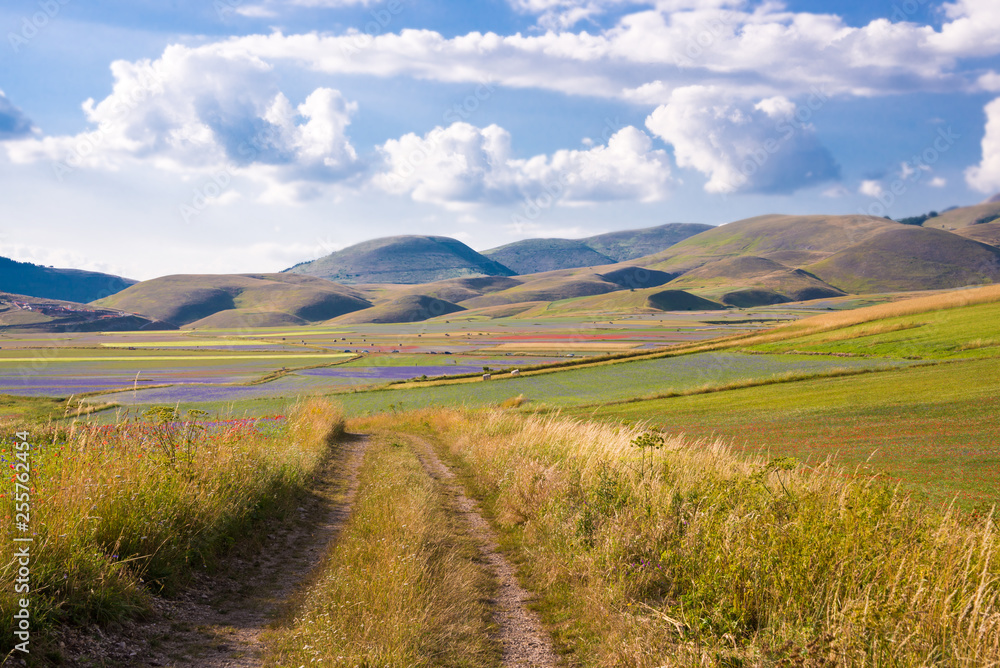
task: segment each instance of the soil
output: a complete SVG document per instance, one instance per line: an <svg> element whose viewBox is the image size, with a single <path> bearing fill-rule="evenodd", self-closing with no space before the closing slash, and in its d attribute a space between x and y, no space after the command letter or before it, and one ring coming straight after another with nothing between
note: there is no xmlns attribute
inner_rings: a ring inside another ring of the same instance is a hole
<svg viewBox="0 0 1000 668"><path fill-rule="evenodd" d="M177 598L155 598L150 620L129 623L112 632L95 627L65 632L58 644L63 666L198 666L202 668L252 668L262 665L262 634L288 613L288 606L295 592L309 583L350 514L358 484L357 475L368 441L366 436L347 436L342 456L331 457L322 469L309 496L297 507L298 520L269 526L262 547L231 556L211 574L198 574Z"/></svg>
<svg viewBox="0 0 1000 668"><path fill-rule="evenodd" d="M492 571L498 583L495 599L491 601L498 630L497 639L502 647L502 666L522 668L546 668L558 666L558 659L549 636L544 629L538 616L526 605L534 598L519 584L515 570L500 551L495 533L480 512L477 503L465 494L455 475L440 459L426 440L412 437L417 446L417 453L426 471L449 490L456 510L468 525L471 533L479 543L481 555Z"/></svg>

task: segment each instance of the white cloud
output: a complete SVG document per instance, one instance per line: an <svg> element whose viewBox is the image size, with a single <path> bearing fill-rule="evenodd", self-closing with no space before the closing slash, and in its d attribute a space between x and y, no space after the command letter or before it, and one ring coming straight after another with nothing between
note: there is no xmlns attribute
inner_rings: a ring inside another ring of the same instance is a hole
<svg viewBox="0 0 1000 668"><path fill-rule="evenodd" d="M291 60L321 72L369 74L384 77L402 75L448 82L494 81L501 85L555 90L575 95L600 96L660 103L674 89L695 84L724 86L746 97L797 96L819 88L829 95L873 96L928 89L966 91L974 84L958 71L958 58L1000 54L999 36L968 43L954 37L968 24L993 25L993 0L967 0L938 33L932 26L878 19L863 27L851 27L836 15L788 12L778 3L769 2L745 9L727 9L724 2L663 2L659 8L627 14L613 28L593 33L553 29L532 36L474 32L449 39L434 31L409 29L370 36L363 33L288 35L277 33L236 38L210 48L248 52L270 60ZM535 13L588 11L621 3L610 0L516 0L518 6Z"/></svg>
<svg viewBox="0 0 1000 668"><path fill-rule="evenodd" d="M1000 74L992 70L980 76L977 80L978 87L983 90L989 92L1000 92Z"/></svg>
<svg viewBox="0 0 1000 668"><path fill-rule="evenodd" d="M841 198L849 195L850 191L842 185L838 184L826 189L821 193L823 197L834 198Z"/></svg>
<svg viewBox="0 0 1000 668"><path fill-rule="evenodd" d="M928 183L929 186L939 188L945 187L947 184L947 180L942 177L933 177Z"/></svg>
<svg viewBox="0 0 1000 668"><path fill-rule="evenodd" d="M583 150L560 150L550 156L542 155L527 159L512 158L510 133L496 125L480 128L464 123L455 123L446 128L438 127L421 137L412 133L385 143L380 149L385 158L385 169L373 178L375 185L391 193L410 195L415 201L431 203L459 210L483 203L508 204L521 200L545 199L547 207L553 204L574 205L613 200L657 201L666 195L670 181L670 169L665 151L652 149L651 140L642 131L630 126L616 132L606 144Z"/></svg>
<svg viewBox="0 0 1000 668"><path fill-rule="evenodd" d="M236 13L249 18L273 18L279 16L276 11L261 5L251 5L234 8Z"/></svg>
<svg viewBox="0 0 1000 668"><path fill-rule="evenodd" d="M863 180L860 185L859 189L859 193L870 197L877 198L881 197L884 193L884 190L881 184L878 180Z"/></svg>
<svg viewBox="0 0 1000 668"><path fill-rule="evenodd" d="M690 86L674 90L667 104L659 106L647 119L646 125L652 132L673 146L678 166L696 169L709 177L704 190L714 193L748 192L789 193L807 186L838 178L839 170L828 150L820 144L812 127L802 121L812 114L812 110L805 107L800 111L788 98L774 97L754 102L733 97L729 91L709 86Z"/></svg>
<svg viewBox="0 0 1000 668"><path fill-rule="evenodd" d="M57 161L69 169L80 167L118 169L138 161L186 175L224 171L249 177L276 188L335 182L359 171L358 157L345 132L356 107L335 90L318 87L297 107L279 90L271 65L250 54L170 46L159 60L134 63L117 61L111 65L115 81L111 95L101 101L88 100L82 105L93 129L74 136L54 136L6 143L7 152L14 162Z"/></svg>
<svg viewBox="0 0 1000 668"><path fill-rule="evenodd" d="M981 192L991 193L1000 190L1000 97L985 105L985 111L987 118L985 133L982 143L982 158L980 164L968 168L965 172L966 181L969 186Z"/></svg>

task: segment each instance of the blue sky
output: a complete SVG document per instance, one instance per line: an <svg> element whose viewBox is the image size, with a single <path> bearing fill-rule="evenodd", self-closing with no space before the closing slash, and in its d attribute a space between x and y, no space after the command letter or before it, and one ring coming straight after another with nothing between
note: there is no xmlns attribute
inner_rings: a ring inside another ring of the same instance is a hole
<svg viewBox="0 0 1000 668"><path fill-rule="evenodd" d="M165 274L275 271L375 236L412 233L454 236L479 249L535 236L579 236L675 221L720 224L763 213L869 213L897 218L982 200L1000 190L1000 78L1000 8L994 0L837 2L744 2L729 0L483 0L296 0L140 1L16 0L0 7L0 255L41 263L108 271L142 279Z"/></svg>

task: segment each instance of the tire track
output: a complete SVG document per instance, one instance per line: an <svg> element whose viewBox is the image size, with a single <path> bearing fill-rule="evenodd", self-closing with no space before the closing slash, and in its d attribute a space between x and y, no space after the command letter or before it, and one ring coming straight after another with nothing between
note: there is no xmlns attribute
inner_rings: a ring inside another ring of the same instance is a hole
<svg viewBox="0 0 1000 668"><path fill-rule="evenodd" d="M515 570L500 551L495 533L480 513L476 502L467 496L453 473L440 459L426 440L412 435L406 437L416 445L415 451L427 473L446 488L453 500L457 512L461 515L479 544L482 557L489 565L498 583L495 599L491 601L494 609L494 619L499 629L497 638L502 645L502 666L513 668L553 668L559 664L549 636L542 626L539 616L526 606L532 595L519 584Z"/></svg>
<svg viewBox="0 0 1000 668"><path fill-rule="evenodd" d="M130 624L117 633L66 639L65 650L84 662L69 661L67 665L91 665L128 666L198 666L202 668L257 668L262 665L264 632L287 610L294 593L312 580L351 514L358 488L358 472L369 442L368 436L347 436L342 443L344 452L324 463L309 497L298 510L299 519L266 528L269 532L260 551L226 560L219 574L197 577L178 599L155 599L156 614L152 621Z"/></svg>

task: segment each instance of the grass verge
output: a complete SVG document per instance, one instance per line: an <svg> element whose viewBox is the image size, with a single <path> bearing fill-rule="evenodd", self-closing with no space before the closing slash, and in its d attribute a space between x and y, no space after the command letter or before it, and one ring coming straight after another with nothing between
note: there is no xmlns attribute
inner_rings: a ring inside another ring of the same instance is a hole
<svg viewBox="0 0 1000 668"><path fill-rule="evenodd" d="M788 459L770 460L736 455L716 441L689 442L636 428L497 412L427 414L448 441L450 450L475 482L476 491L519 561L529 586L541 595L541 608L572 664L588 666L700 666L785 665L982 666L1000 662L1000 563L992 517L935 511L876 479L858 480L827 466L803 467Z"/></svg>
<svg viewBox="0 0 1000 668"><path fill-rule="evenodd" d="M476 546L462 531L439 485L427 475L410 446L382 435L369 448L359 474L359 490L352 515L313 586L303 594L301 608L288 629L274 632L265 665L384 666L410 667L429 666L479 667L498 665L499 651L491 636L490 610L486 602L493 584L480 563Z"/></svg>
<svg viewBox="0 0 1000 668"><path fill-rule="evenodd" d="M293 508L344 427L340 411L325 401L313 400L295 407L286 423L249 420L215 423L176 419L174 409L160 409L152 422L129 421L117 424L38 428L30 434L30 528L24 532L15 525L15 485L8 477L0 494L0 515L6 518L0 532L0 624L10 630L18 600L30 599L31 633L37 644L57 624L113 623L146 612L151 593L170 593L184 584L195 568L211 567L217 558L238 544L244 545L260 523L281 517ZM30 591L14 593L19 564L13 557L16 537L31 536ZM20 460L12 442L15 427L9 427L1 453L3 463L14 468ZM13 649L12 635L4 633L0 645L3 656Z"/></svg>

